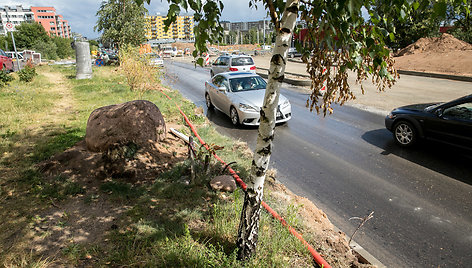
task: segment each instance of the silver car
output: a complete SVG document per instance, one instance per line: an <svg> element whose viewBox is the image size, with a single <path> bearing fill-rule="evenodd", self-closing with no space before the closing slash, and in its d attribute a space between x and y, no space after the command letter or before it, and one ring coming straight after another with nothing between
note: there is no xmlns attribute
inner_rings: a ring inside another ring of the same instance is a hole
<svg viewBox="0 0 472 268"><path fill-rule="evenodd" d="M210 80L205 82L205 96L206 104L209 109L216 108L229 116L234 126L241 124L246 125L259 125L260 121L260 110L263 104L264 96L267 83L259 75L248 72L226 72L215 75ZM291 119L291 105L288 99L280 93L276 117L276 123L282 123Z"/></svg>
<svg viewBox="0 0 472 268"><path fill-rule="evenodd" d="M153 54L147 54L150 56L150 60L149 62L151 66L158 67L162 67L164 66L164 62L162 58L157 54L155 53L151 53Z"/></svg>
<svg viewBox="0 0 472 268"><path fill-rule="evenodd" d="M219 73L226 72L249 72L256 73L256 67L254 61L251 56L243 55L223 55L216 59L212 65L210 72L211 77Z"/></svg>

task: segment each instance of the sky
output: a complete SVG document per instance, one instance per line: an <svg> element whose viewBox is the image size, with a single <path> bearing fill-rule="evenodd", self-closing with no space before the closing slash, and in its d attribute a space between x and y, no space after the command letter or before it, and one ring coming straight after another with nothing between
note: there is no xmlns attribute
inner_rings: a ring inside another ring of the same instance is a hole
<svg viewBox="0 0 472 268"><path fill-rule="evenodd" d="M20 0L16 1L8 0L2 0L1 6L12 6L21 5L25 8L32 6L52 6L56 9L56 13L62 15L69 23L73 32L77 32L90 39L97 38L100 34L92 30L95 25L97 20L95 15L100 6L101 0ZM262 20L266 15L264 8L253 9L249 9L249 0L223 0L224 8L221 19L233 22ZM167 1L155 0L151 0L151 5L146 5L150 15L154 15L158 14L163 15L167 15Z"/></svg>

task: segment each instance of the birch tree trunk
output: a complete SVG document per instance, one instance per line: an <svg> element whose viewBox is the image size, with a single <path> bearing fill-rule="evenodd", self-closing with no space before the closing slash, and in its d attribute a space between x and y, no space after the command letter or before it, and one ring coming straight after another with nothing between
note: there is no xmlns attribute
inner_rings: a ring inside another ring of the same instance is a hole
<svg viewBox="0 0 472 268"><path fill-rule="evenodd" d="M238 247L238 259L243 260L249 258L255 253L258 237L259 223L265 176L267 171L272 150L276 117L281 83L283 81L288 49L290 47L292 35L295 25L298 12L299 0L288 0L280 22L276 21L276 14L272 3L267 3L272 14L272 19L275 25L276 37L276 41L270 64L268 80L263 106L260 112L260 125L258 129L258 133L257 144L251 169L251 174L248 182L239 226L237 243ZM271 0L263 2L273 2Z"/></svg>

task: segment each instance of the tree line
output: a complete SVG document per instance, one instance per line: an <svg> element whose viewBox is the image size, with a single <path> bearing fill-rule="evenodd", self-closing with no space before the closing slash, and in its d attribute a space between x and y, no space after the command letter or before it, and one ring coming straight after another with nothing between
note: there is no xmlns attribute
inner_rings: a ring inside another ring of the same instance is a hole
<svg viewBox="0 0 472 268"><path fill-rule="evenodd" d="M74 39L55 36L49 36L43 27L37 22L33 22L29 23L23 23L16 26L16 30L13 33L17 51L32 50L41 53L42 58L52 60L63 59L75 56L75 52L70 45L73 40ZM13 51L14 49L10 32L5 36L0 36L0 48L6 51Z"/></svg>

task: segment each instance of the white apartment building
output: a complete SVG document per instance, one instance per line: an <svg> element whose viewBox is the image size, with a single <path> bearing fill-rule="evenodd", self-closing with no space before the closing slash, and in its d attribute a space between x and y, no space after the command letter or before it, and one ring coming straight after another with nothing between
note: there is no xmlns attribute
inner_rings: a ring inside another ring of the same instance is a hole
<svg viewBox="0 0 472 268"><path fill-rule="evenodd" d="M0 8L0 34L5 35L8 33L5 27L5 26L8 22L12 23L14 27L15 27L23 22L30 22L34 21L34 19L33 12L28 8L24 8L20 5L18 5L14 7L5 6Z"/></svg>

